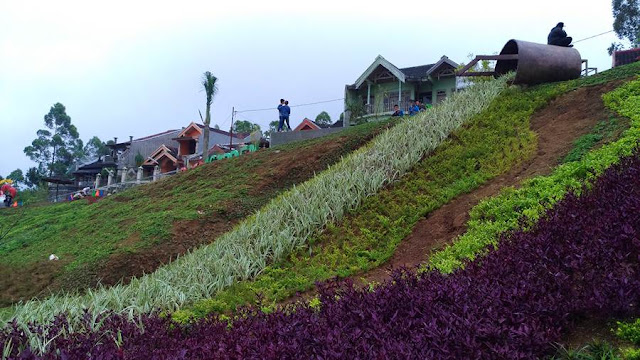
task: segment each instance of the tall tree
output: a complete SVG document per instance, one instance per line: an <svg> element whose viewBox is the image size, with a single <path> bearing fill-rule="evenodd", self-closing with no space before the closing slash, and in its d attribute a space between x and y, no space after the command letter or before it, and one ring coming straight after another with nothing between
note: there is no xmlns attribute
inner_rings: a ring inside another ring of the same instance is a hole
<svg viewBox="0 0 640 360"><path fill-rule="evenodd" d="M616 34L621 40L625 38L630 41L632 45L637 44L640 36L640 0L612 0L612 6L614 21L613 27Z"/></svg>
<svg viewBox="0 0 640 360"><path fill-rule="evenodd" d="M110 154L110 149L106 145L106 143L102 142L96 135L87 142L83 149L84 156L91 159L102 156Z"/></svg>
<svg viewBox="0 0 640 360"><path fill-rule="evenodd" d="M25 184L29 187L33 188L34 187L38 187L43 184L42 183L42 178L43 176L36 167L32 167L28 169L25 180Z"/></svg>
<svg viewBox="0 0 640 360"><path fill-rule="evenodd" d="M612 0L612 10L614 18L613 28L619 39L626 39L630 42L632 46L638 46L640 39L640 0ZM608 50L610 55L617 50L621 50L625 47L620 43L612 43Z"/></svg>
<svg viewBox="0 0 640 360"><path fill-rule="evenodd" d="M279 126L279 122L280 121L276 120L269 123L269 128L268 130L264 132L264 136L267 137L271 137L271 134L277 132L278 126Z"/></svg>
<svg viewBox="0 0 640 360"><path fill-rule="evenodd" d="M239 120L234 122L233 129L232 129L234 134L237 133L251 133L255 131L260 131L261 129L259 125L246 120Z"/></svg>
<svg viewBox="0 0 640 360"><path fill-rule="evenodd" d="M211 121L210 110L213 99L218 90L216 83L217 79L211 72L207 71L203 74L202 83L206 93L206 112L204 122L203 147L202 151L203 151L202 155L203 159L208 155L210 130L209 126Z"/></svg>
<svg viewBox="0 0 640 360"><path fill-rule="evenodd" d="M46 129L41 129L37 131L37 137L30 146L25 147L24 152L30 159L38 164L38 171L41 177L47 173L50 176L64 175L70 171L74 162L82 153L83 145L76 127L71 123L71 119L66 113L65 107L60 103L55 103L44 117Z"/></svg>
<svg viewBox="0 0 640 360"><path fill-rule="evenodd" d="M21 169L17 169L13 171L7 176L7 179L9 179L13 180L14 184L17 186L22 183L23 183L25 179L23 173Z"/></svg>
<svg viewBox="0 0 640 360"><path fill-rule="evenodd" d="M320 126L327 126L332 124L332 121L330 116L326 111L322 111L321 113L317 115L315 119L315 123Z"/></svg>

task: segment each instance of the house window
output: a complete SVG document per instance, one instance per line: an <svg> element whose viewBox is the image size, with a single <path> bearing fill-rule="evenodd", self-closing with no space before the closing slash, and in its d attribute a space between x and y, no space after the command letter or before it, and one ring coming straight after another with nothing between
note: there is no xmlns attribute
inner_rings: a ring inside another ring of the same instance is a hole
<svg viewBox="0 0 640 360"><path fill-rule="evenodd" d="M400 101L398 101L398 91L393 92L385 93L383 107L382 112L389 112L393 111L394 105L398 104L400 108L404 111L408 111L411 104L410 93L409 91L402 91Z"/></svg>
<svg viewBox="0 0 640 360"><path fill-rule="evenodd" d="M431 104L433 103L433 99L432 92L427 92L423 93L420 93L419 98L425 104Z"/></svg>
<svg viewBox="0 0 640 360"><path fill-rule="evenodd" d="M446 98L446 91L442 90L440 90L437 92L436 99L436 103L440 103L442 101Z"/></svg>

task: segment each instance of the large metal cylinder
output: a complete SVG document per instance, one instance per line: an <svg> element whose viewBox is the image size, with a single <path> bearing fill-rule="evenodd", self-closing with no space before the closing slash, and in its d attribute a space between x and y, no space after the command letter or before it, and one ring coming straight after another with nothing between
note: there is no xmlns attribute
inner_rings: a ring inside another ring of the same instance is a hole
<svg viewBox="0 0 640 360"><path fill-rule="evenodd" d="M498 76L512 71L516 71L515 84L538 84L548 82L564 81L578 78L580 76L582 63L580 54L577 50L573 48L541 44L512 39L507 42L500 53L500 55L513 54L518 54L518 60L497 60L495 71Z"/></svg>

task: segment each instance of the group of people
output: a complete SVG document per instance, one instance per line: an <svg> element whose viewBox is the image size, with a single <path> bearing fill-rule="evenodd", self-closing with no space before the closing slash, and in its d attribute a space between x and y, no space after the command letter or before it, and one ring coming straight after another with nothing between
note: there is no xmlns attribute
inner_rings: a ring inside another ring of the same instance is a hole
<svg viewBox="0 0 640 360"><path fill-rule="evenodd" d="M432 107L431 104L422 104L419 100L415 100L413 105L409 108L409 115L412 116L420 112ZM398 107L400 106L396 104L395 106L394 104L394 111L392 115L390 115L396 117L399 116L404 116L404 111Z"/></svg>
<svg viewBox="0 0 640 360"><path fill-rule="evenodd" d="M280 103L277 108L279 112L279 123L277 131L281 132L284 126L285 122L287 127L290 132L291 128L289 123L289 119L291 111L289 106L287 105L289 104L288 100L282 99L280 99Z"/></svg>
<svg viewBox="0 0 640 360"><path fill-rule="evenodd" d="M7 207L11 207L16 196L17 192L15 188L9 184L5 182L0 188L0 196L4 196L4 205Z"/></svg>

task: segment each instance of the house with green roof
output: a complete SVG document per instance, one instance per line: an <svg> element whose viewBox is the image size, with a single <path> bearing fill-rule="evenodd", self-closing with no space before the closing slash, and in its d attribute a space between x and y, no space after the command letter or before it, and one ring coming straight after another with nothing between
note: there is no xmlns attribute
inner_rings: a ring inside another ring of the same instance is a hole
<svg viewBox="0 0 640 360"><path fill-rule="evenodd" d="M393 108L396 104L407 113L413 101L418 100L425 104L430 104L434 105L443 100L457 90L456 69L459 65L446 56L442 56L436 63L404 68L398 68L379 54L374 61L357 79L352 85L345 85L345 126L355 118L362 117L388 116L393 112Z"/></svg>

